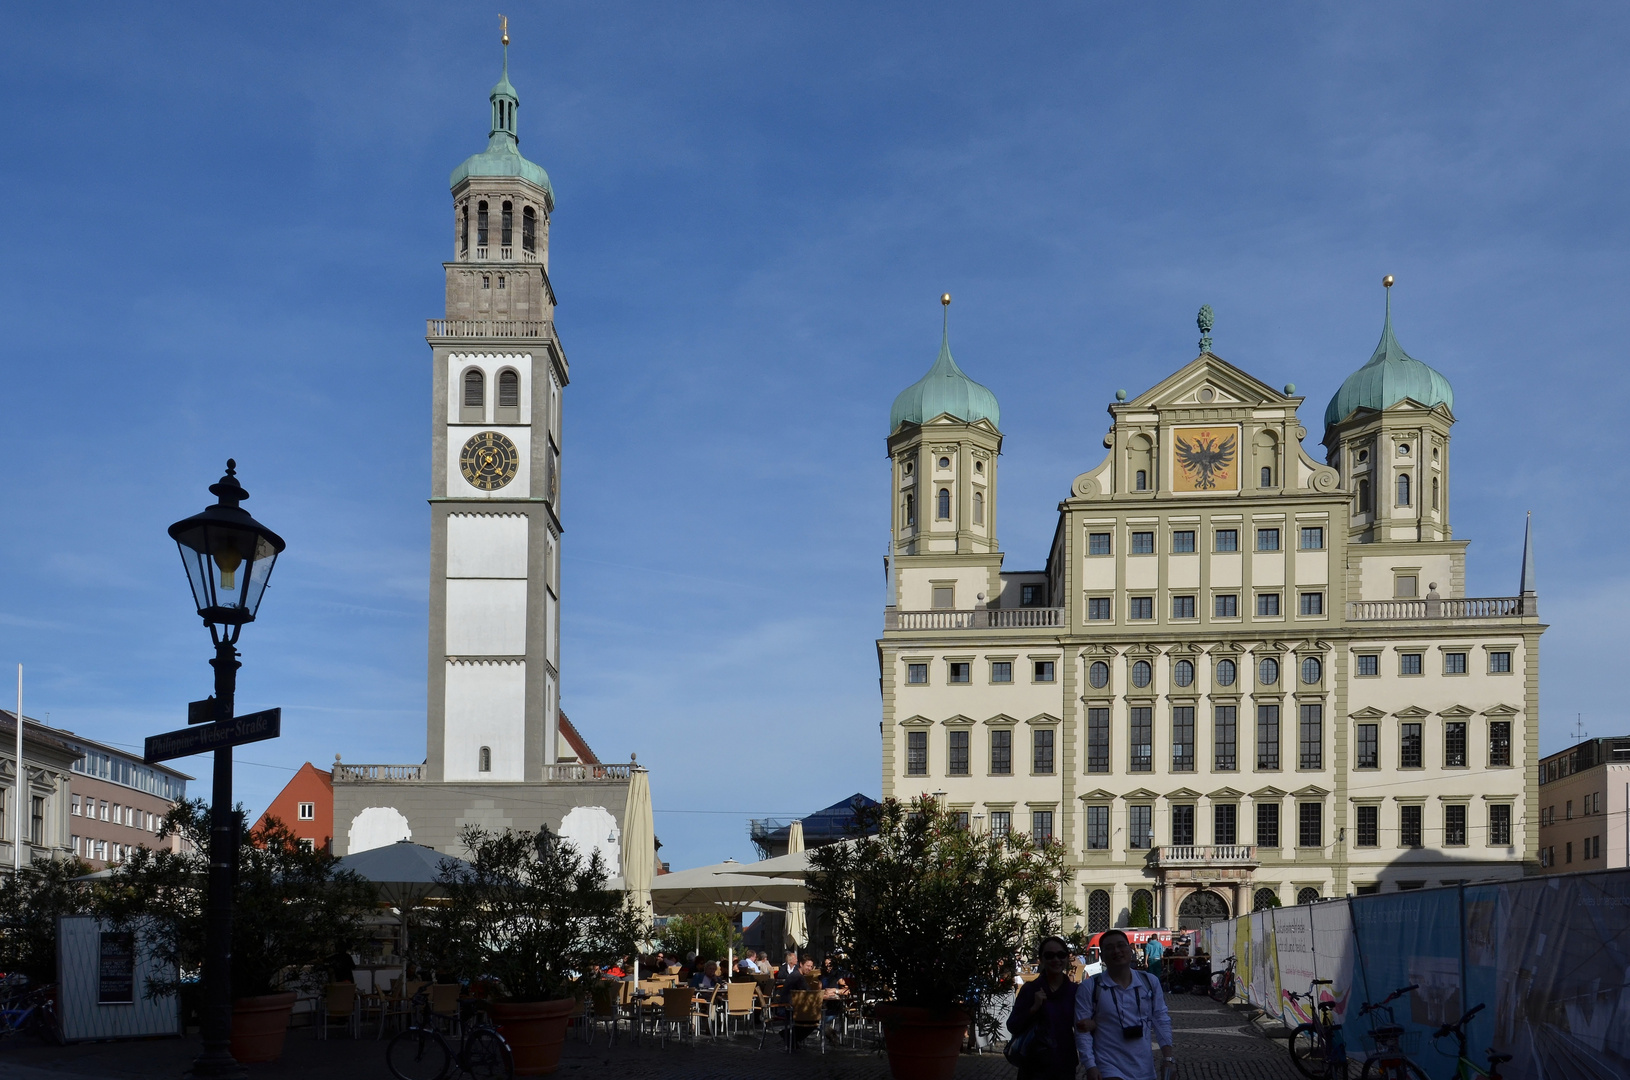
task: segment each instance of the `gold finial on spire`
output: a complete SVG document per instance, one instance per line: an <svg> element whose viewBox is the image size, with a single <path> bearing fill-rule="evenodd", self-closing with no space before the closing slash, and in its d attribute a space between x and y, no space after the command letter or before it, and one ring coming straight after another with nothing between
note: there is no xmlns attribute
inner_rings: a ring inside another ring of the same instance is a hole
<svg viewBox="0 0 1630 1080"><path fill-rule="evenodd" d="M1394 283L1394 278L1391 274L1384 276L1382 284L1383 284L1384 288L1390 289Z"/></svg>
<svg viewBox="0 0 1630 1080"><path fill-rule="evenodd" d="M947 293L942 294L941 301L942 305L949 306L951 302L951 294Z"/></svg>
<svg viewBox="0 0 1630 1080"><path fill-rule="evenodd" d="M510 42L507 30L507 16L500 14L502 44L506 47Z"/></svg>

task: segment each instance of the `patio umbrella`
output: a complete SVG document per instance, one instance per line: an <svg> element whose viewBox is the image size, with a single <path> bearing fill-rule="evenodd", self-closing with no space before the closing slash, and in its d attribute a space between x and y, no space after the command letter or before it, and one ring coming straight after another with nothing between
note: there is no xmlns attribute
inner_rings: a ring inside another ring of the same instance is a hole
<svg viewBox="0 0 1630 1080"><path fill-rule="evenodd" d="M437 880L443 864L459 869L470 866L466 861L408 840L400 840L394 843L345 856L337 860L338 867L352 872L375 885L381 898L399 911L402 929L403 951L406 954L408 910L430 897L444 894Z"/></svg>
<svg viewBox="0 0 1630 1080"><path fill-rule="evenodd" d="M807 944L808 936L805 918L805 905L801 902L788 902L786 906L785 931L790 944L802 950ZM794 820L790 826L788 840L788 855L801 854L804 850L804 836L801 820Z"/></svg>
<svg viewBox="0 0 1630 1080"><path fill-rule="evenodd" d="M777 904L808 899L807 889L801 881L738 873L743 864L731 861L657 876L652 882L651 893L655 913L662 916L699 912L722 911L733 916L752 908L755 903Z"/></svg>

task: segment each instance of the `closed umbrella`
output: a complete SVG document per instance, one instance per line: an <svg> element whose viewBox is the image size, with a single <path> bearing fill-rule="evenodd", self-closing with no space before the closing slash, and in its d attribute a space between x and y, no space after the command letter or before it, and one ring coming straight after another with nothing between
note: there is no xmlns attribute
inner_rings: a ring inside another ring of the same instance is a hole
<svg viewBox="0 0 1630 1080"><path fill-rule="evenodd" d="M785 932L791 946L802 949L807 945L808 936L805 915L805 906L803 902L788 902L786 907ZM801 821L795 819L790 826L788 840L788 855L794 855L804 853L804 835Z"/></svg>

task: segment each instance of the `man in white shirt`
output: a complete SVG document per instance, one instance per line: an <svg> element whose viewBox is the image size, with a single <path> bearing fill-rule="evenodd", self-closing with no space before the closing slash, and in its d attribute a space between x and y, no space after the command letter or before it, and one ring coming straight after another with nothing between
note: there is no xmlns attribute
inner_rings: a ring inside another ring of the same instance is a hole
<svg viewBox="0 0 1630 1080"><path fill-rule="evenodd" d="M1170 1069L1174 1060L1170 1018L1158 980L1146 972L1132 969L1133 949L1125 932L1113 929L1100 936L1099 949L1106 970L1085 980L1076 996L1076 1039L1080 1063L1088 1080L1157 1080L1157 1069L1149 1037L1153 1035L1161 1047L1164 1068Z"/></svg>

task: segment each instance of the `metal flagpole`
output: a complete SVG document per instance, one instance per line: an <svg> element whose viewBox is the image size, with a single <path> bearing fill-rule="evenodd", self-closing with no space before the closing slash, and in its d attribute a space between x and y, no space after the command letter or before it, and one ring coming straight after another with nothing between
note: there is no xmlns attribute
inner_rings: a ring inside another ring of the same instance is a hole
<svg viewBox="0 0 1630 1080"><path fill-rule="evenodd" d="M14 790L14 874L20 873L22 862L22 826L26 785L26 771L24 763L23 706L23 665L18 663L16 718L16 762Z"/></svg>

